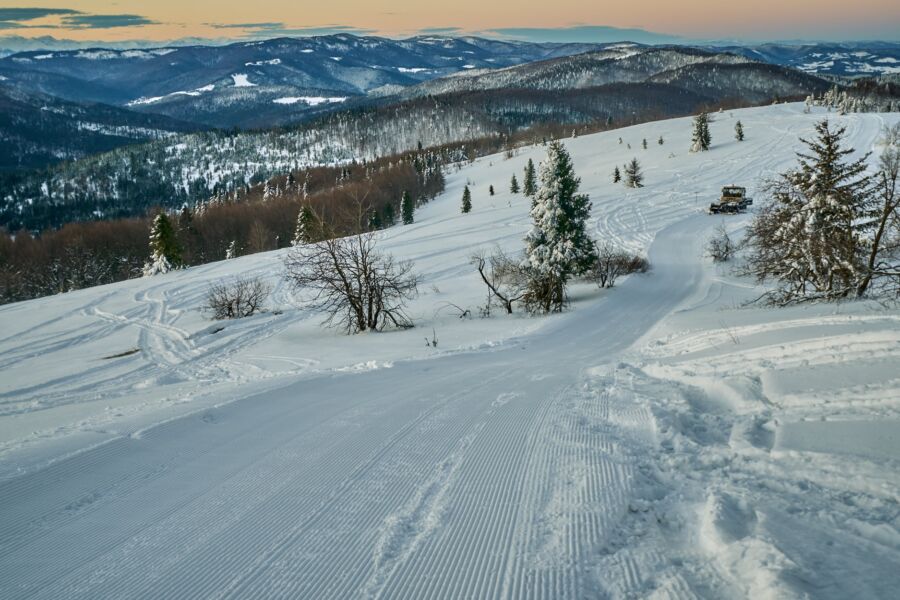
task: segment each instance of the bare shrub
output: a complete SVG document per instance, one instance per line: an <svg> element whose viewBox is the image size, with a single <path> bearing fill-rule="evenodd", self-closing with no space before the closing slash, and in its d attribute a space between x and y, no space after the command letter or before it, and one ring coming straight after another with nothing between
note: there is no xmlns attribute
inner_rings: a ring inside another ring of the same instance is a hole
<svg viewBox="0 0 900 600"><path fill-rule="evenodd" d="M643 273L649 269L649 262L642 256L629 253L608 243L596 243L597 259L586 273L586 277L597 284L601 288L612 288L619 277L633 273Z"/></svg>
<svg viewBox="0 0 900 600"><path fill-rule="evenodd" d="M210 310L214 319L231 319L247 317L259 312L271 291L270 285L258 278L238 278L230 282L222 282L214 284L208 290L206 300L206 308Z"/></svg>
<svg viewBox="0 0 900 600"><path fill-rule="evenodd" d="M513 314L513 304L525 298L528 288L528 276L521 266L519 262L508 256L498 247L488 257L483 250L472 255L471 261L476 267L483 281L488 288L488 314L492 297L497 299L509 314Z"/></svg>
<svg viewBox="0 0 900 600"><path fill-rule="evenodd" d="M709 240L707 244L707 254L717 263L721 263L728 262L734 255L737 249L737 246L728 234L724 225L720 225Z"/></svg>
<svg viewBox="0 0 900 600"><path fill-rule="evenodd" d="M375 233L365 233L342 238L327 239L316 243L295 247L285 258L286 276L295 287L314 291L313 307L327 314L325 325L341 328L349 334L371 330L380 331L390 324L399 328L409 328L414 325L404 311L405 302L418 294L419 277L412 272L412 263L396 261L392 255L378 252Z"/></svg>

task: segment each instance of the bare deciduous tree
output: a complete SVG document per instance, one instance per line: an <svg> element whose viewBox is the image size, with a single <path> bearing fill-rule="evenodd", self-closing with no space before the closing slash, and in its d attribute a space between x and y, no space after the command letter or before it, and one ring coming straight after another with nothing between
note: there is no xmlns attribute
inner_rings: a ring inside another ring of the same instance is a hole
<svg viewBox="0 0 900 600"><path fill-rule="evenodd" d="M375 233L365 233L342 238L327 239L313 244L295 247L285 258L286 275L296 288L313 290L313 306L327 314L326 325L341 328L349 334L372 330L379 331L390 325L401 328L413 327L413 323L404 310L406 301L416 296L419 279L412 271L412 263L397 261L391 255L378 252Z"/></svg>
<svg viewBox="0 0 900 600"><path fill-rule="evenodd" d="M209 288L206 299L206 308L210 310L214 319L228 319L241 318L253 315L261 309L271 290L270 285L258 278L238 278L230 282L222 282L214 284Z"/></svg>
<svg viewBox="0 0 900 600"><path fill-rule="evenodd" d="M724 225L720 225L709 240L707 244L707 254L717 263L721 263L729 261L734 255L737 249L736 245L729 235Z"/></svg>
<svg viewBox="0 0 900 600"><path fill-rule="evenodd" d="M892 292L892 295L900 295L900 196L897 192L897 184L900 177L900 124L886 130L883 142L887 147L880 157L880 168L876 178L875 196L877 203L873 216L875 220L875 227L866 262L866 269L857 290L859 296L865 295L874 281L884 291Z"/></svg>
<svg viewBox="0 0 900 600"><path fill-rule="evenodd" d="M513 314L513 304L523 299L528 291L528 277L522 268L520 262L512 259L498 247L488 257L483 250L472 255L471 262L476 266L483 281L489 290L489 298L493 297L500 301L508 314Z"/></svg>
<svg viewBox="0 0 900 600"><path fill-rule="evenodd" d="M642 273L648 271L649 263L645 258L638 255L631 254L608 243L596 243L597 258L586 275L589 280L594 281L600 288L612 288L619 277L629 274L638 272Z"/></svg>

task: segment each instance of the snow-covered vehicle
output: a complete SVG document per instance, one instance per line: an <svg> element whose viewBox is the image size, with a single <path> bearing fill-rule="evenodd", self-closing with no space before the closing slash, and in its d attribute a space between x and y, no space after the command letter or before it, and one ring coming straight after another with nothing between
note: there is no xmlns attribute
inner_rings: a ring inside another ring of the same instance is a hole
<svg viewBox="0 0 900 600"><path fill-rule="evenodd" d="M724 186L722 190L721 196L718 202L711 203L709 209L709 214L717 214L721 213L730 214L736 214L745 211L748 206L752 205L753 200L746 195L746 188L739 186Z"/></svg>

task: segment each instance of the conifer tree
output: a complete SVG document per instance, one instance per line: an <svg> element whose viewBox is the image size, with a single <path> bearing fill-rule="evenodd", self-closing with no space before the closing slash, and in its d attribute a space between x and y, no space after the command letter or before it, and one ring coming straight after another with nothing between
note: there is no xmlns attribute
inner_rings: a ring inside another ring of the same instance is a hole
<svg viewBox="0 0 900 600"><path fill-rule="evenodd" d="M381 215L378 211L373 209L370 212L368 220L368 228L370 231L382 229L383 225Z"/></svg>
<svg viewBox="0 0 900 600"><path fill-rule="evenodd" d="M414 223L414 215L415 207L411 196L409 192L404 190L401 199L401 210L402 222L406 225Z"/></svg>
<svg viewBox="0 0 900 600"><path fill-rule="evenodd" d="M520 190L519 183L514 173L513 175L510 184L510 192L513 194L518 194Z"/></svg>
<svg viewBox="0 0 900 600"><path fill-rule="evenodd" d="M294 237L292 241L293 246L318 242L321 238L321 224L318 218L310 206L304 205L298 213L297 222Z"/></svg>
<svg viewBox="0 0 900 600"><path fill-rule="evenodd" d="M738 120L735 125L735 139L740 142L740 141L744 141L744 133L742 124L740 120Z"/></svg>
<svg viewBox="0 0 900 600"><path fill-rule="evenodd" d="M465 214L470 212L472 208L471 197L471 193L468 185L466 185L463 192L461 208L461 212Z"/></svg>
<svg viewBox="0 0 900 600"><path fill-rule="evenodd" d="M158 274L165 273L182 266L181 248L177 238L175 230L170 220L165 213L159 213L155 218L151 227L149 241L151 255L150 260L145 266L143 272L144 276L152 276Z"/></svg>
<svg viewBox="0 0 900 600"><path fill-rule="evenodd" d="M617 165L614 169L612 177L613 183L619 183L622 179L620 170L618 166Z"/></svg>
<svg viewBox="0 0 900 600"><path fill-rule="evenodd" d="M636 158L633 158L630 162L625 165L625 186L633 188L639 188L643 187L643 181L644 177L641 171L640 165Z"/></svg>
<svg viewBox="0 0 900 600"><path fill-rule="evenodd" d="M495 191L493 185L490 185L489 188L489 194L490 196L494 196L495 195Z"/></svg>
<svg viewBox="0 0 900 600"><path fill-rule="evenodd" d="M536 192L536 171L532 159L529 159L527 164L526 164L524 176L523 192L526 197L532 197Z"/></svg>
<svg viewBox="0 0 900 600"><path fill-rule="evenodd" d="M236 243L233 239L226 248L225 255L225 259L228 260L235 258L237 250L236 249Z"/></svg>
<svg viewBox="0 0 900 600"><path fill-rule="evenodd" d="M575 175L571 159L564 146L558 140L550 143L547 157L540 166L540 183L531 212L533 227L526 237L526 256L524 265L530 275L528 302L533 310L544 312L559 312L565 304L565 286L572 276L585 272L596 259L594 245L586 231L586 222L590 214L591 204L588 195L578 193L580 179Z"/></svg>
<svg viewBox="0 0 900 600"><path fill-rule="evenodd" d="M647 141L645 137L642 142L642 146L645 151L648 147Z"/></svg>
<svg viewBox="0 0 900 600"><path fill-rule="evenodd" d="M711 143L711 136L709 130L709 118L707 113L703 112L695 117L693 123L692 141L691 152L708 151Z"/></svg>
<svg viewBox="0 0 900 600"><path fill-rule="evenodd" d="M836 300L855 293L859 282L865 275L866 250L875 221L871 219L873 195L872 180L866 173L868 154L850 163L844 160L855 151L841 146L845 128L832 128L826 119L816 125L816 139L803 141L807 147L807 153L798 153L798 167L784 173L773 183L772 196L774 202L760 212L751 224L747 238L749 268L759 281L775 280L778 286L762 297L773 304L782 305L815 299Z"/></svg>
<svg viewBox="0 0 900 600"><path fill-rule="evenodd" d="M394 206L393 204L389 202L384 206L383 213L383 223L388 227L393 226L396 222L396 216Z"/></svg>
<svg viewBox="0 0 900 600"><path fill-rule="evenodd" d="M660 136L658 140L658 144L661 145L665 144L664 143L664 139L663 136Z"/></svg>

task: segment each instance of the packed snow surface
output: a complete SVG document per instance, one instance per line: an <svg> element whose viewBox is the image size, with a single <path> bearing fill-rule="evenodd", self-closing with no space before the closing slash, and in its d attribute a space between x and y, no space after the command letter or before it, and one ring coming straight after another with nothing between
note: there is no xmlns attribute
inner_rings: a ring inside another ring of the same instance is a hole
<svg viewBox="0 0 900 600"><path fill-rule="evenodd" d="M446 193L416 212L416 223L381 232L382 248L414 263L424 282L410 309L416 329L348 337L326 328L281 277L284 251L253 255L163 275L0 307L0 598L346 598L350 597L447 598L795 598L890 598L900 585L900 311L869 302L776 309L743 305L761 290L702 256L705 240L722 222L737 238L751 216L713 217L702 211L723 185L740 184L762 202L761 181L788 167L822 112L806 115L797 104L714 114L711 152L690 154L690 120L678 118L564 141L594 205L589 229L597 237L649 255L653 269L604 292L584 283L573 286L571 310L546 319L494 313L488 318L459 318L457 306L477 314L486 292L468 258L478 248L518 250L529 224L529 199L507 193L509 177L545 154L541 146L483 158L448 174ZM238 275L263 277L274 285L267 313L237 321L211 322L201 309L208 284ZM880 128L898 115L829 116L848 130L849 144L877 155ZM611 171L634 156L644 165L646 188L631 191L610 182ZM473 213L459 214L462 188L472 189ZM738 117L748 137L742 144L732 139Z"/></svg>

